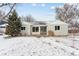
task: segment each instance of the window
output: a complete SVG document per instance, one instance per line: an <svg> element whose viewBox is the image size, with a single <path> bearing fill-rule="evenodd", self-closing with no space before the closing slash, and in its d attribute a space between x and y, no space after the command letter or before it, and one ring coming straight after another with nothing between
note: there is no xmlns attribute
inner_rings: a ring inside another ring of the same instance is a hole
<svg viewBox="0 0 79 59"><path fill-rule="evenodd" d="M35 32L35 27L33 27L32 30L32 32Z"/></svg>
<svg viewBox="0 0 79 59"><path fill-rule="evenodd" d="M55 30L60 30L60 26L55 26Z"/></svg>
<svg viewBox="0 0 79 59"><path fill-rule="evenodd" d="M41 31L42 32L46 32L47 31L47 27L46 26L42 26L40 27Z"/></svg>
<svg viewBox="0 0 79 59"><path fill-rule="evenodd" d="M25 30L25 27L21 27L21 30Z"/></svg>
<svg viewBox="0 0 79 59"><path fill-rule="evenodd" d="M36 32L39 32L39 27L36 27Z"/></svg>
<svg viewBox="0 0 79 59"><path fill-rule="evenodd" d="M32 27L32 32L39 32L39 27Z"/></svg>

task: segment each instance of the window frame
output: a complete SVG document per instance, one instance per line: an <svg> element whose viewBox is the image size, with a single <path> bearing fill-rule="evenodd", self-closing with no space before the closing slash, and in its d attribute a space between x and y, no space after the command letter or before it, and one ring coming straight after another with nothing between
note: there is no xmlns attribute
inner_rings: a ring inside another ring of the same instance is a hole
<svg viewBox="0 0 79 59"><path fill-rule="evenodd" d="M39 27L32 27L32 32L39 32Z"/></svg>
<svg viewBox="0 0 79 59"><path fill-rule="evenodd" d="M58 25L56 26L55 27L55 31L58 30L60 30L60 26Z"/></svg>
<svg viewBox="0 0 79 59"><path fill-rule="evenodd" d="M27 28L25 27L21 27L21 30L25 30Z"/></svg>
<svg viewBox="0 0 79 59"><path fill-rule="evenodd" d="M43 32L47 32L47 26L41 26L40 28L42 29L39 31Z"/></svg>

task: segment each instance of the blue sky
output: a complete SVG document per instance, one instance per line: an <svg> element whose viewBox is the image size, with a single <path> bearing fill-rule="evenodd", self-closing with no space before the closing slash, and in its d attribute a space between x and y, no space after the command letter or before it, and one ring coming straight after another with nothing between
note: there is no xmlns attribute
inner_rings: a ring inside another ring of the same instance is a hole
<svg viewBox="0 0 79 59"><path fill-rule="evenodd" d="M15 8L19 16L24 16L31 15L37 20L42 20L40 21L44 20L48 20L46 21L50 20L50 21L55 19L55 9L54 8L58 6L63 6L65 4L63 3L20 3L18 4L17 4ZM4 9L7 11L8 11L8 8Z"/></svg>
<svg viewBox="0 0 79 59"><path fill-rule="evenodd" d="M47 4L43 3L35 3L37 4L33 3L25 3L27 4L23 3L19 3L21 4L17 4L17 6L15 8L19 16L23 16L32 15L36 20L40 20L43 21L41 20L45 21L43 20L50 21L51 21L55 19L55 9L54 8L58 6L63 6L65 4L61 3L45 3Z"/></svg>

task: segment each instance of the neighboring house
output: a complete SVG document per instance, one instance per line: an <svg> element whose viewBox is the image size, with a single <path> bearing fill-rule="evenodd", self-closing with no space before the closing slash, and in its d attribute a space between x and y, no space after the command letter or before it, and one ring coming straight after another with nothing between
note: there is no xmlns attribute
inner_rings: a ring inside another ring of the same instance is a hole
<svg viewBox="0 0 79 59"><path fill-rule="evenodd" d="M4 23L6 24L1 24L0 27L0 35L5 33L6 27L8 24Z"/></svg>
<svg viewBox="0 0 79 59"><path fill-rule="evenodd" d="M68 35L68 24L60 21L48 22L42 22L39 21L35 22L22 22L21 33L23 35L34 35L37 36L35 35L42 36L55 36Z"/></svg>

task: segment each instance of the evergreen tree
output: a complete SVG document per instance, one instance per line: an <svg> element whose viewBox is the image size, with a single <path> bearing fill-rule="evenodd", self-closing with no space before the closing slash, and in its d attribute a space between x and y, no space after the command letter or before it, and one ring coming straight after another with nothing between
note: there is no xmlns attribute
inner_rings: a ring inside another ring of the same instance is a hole
<svg viewBox="0 0 79 59"><path fill-rule="evenodd" d="M6 34L13 36L18 36L20 34L21 30L21 23L20 19L17 14L15 10L13 10L13 12L9 15L8 20L8 24L6 28Z"/></svg>

